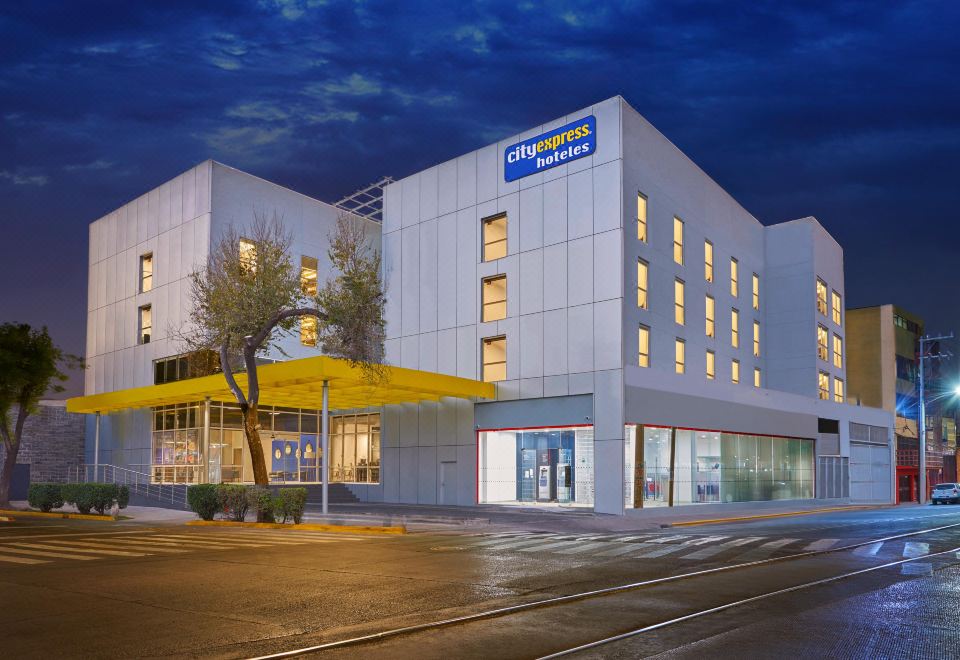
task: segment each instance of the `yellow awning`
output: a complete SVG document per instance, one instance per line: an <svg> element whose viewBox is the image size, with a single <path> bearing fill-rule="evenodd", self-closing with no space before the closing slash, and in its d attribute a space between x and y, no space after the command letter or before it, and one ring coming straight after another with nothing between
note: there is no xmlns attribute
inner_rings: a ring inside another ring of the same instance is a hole
<svg viewBox="0 0 960 660"><path fill-rule="evenodd" d="M442 397L493 399L496 387L490 383L436 373L386 366L386 377L381 384L371 385L364 380L361 370L353 367L346 360L321 356L263 365L258 368L261 394L259 404L297 408L320 409L322 404L322 385L324 380L329 381L329 406L331 410L371 407L393 404L438 400ZM108 413L124 409L143 408L200 401L208 397L216 401L235 402L222 373L169 383L67 399L67 411L77 413ZM242 373L236 375L238 384L246 392L246 375Z"/></svg>

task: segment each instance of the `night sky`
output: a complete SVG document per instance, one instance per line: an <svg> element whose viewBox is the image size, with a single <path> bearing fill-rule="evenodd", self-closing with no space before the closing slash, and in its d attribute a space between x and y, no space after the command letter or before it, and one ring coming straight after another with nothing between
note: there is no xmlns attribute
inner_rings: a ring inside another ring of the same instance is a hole
<svg viewBox="0 0 960 660"><path fill-rule="evenodd" d="M84 350L88 223L209 157L331 203L384 175L403 176L619 93L766 225L814 214L845 249L847 306L897 303L926 318L929 331L960 331L958 299L960 104L960 2L690 2L576 3L346 2L307 0L125 2L7 2L0 14L0 320L47 325L58 344L77 354Z"/></svg>

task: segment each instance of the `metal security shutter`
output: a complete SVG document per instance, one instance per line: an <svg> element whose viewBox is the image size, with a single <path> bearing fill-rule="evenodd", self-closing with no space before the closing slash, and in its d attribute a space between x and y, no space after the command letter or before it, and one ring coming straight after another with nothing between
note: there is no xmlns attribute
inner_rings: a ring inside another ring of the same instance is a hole
<svg viewBox="0 0 960 660"><path fill-rule="evenodd" d="M818 499L824 499L845 498L849 497L849 465L847 457L833 456L819 456L817 462L816 495Z"/></svg>
<svg viewBox="0 0 960 660"><path fill-rule="evenodd" d="M850 498L855 501L876 502L887 502L891 500L892 483L891 478L890 453L889 446L884 445L851 441L850 450Z"/></svg>

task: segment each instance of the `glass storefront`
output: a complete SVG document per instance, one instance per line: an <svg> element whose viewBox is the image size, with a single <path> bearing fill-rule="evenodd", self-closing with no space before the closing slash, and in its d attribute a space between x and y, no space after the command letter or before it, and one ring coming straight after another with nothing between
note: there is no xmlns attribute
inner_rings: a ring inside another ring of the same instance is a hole
<svg viewBox="0 0 960 660"><path fill-rule="evenodd" d="M701 503L742 502L812 498L814 490L814 441L809 439L727 433L719 431L691 430L629 424L625 429L625 504L627 508L669 505L671 488L670 469L672 455L674 469L672 505Z"/></svg>
<svg viewBox="0 0 960 660"><path fill-rule="evenodd" d="M571 427L567 428L546 428L479 432L478 499L480 503L535 503L592 506L594 502L593 427Z"/></svg>
<svg viewBox="0 0 960 660"><path fill-rule="evenodd" d="M203 451L203 405L199 403L154 408L152 440L153 453L152 476L155 483L253 483L253 470L243 428L243 419L238 406L213 402L210 407L210 427L209 446ZM322 460L319 411L264 406L259 408L260 437L269 476L272 483L320 483ZM346 415L331 415L330 451L331 455L330 482L379 483L380 461L380 413L361 413Z"/></svg>

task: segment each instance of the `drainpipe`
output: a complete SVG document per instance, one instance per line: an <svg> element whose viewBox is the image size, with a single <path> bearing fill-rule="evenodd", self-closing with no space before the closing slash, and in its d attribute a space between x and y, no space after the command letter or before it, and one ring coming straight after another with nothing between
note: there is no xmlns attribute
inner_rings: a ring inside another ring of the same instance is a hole
<svg viewBox="0 0 960 660"><path fill-rule="evenodd" d="M329 390L328 381L324 379L322 389L321 437L322 447L321 459L322 463L322 512L325 516L328 512L328 493L329 471L329 412L328 408L329 402Z"/></svg>

